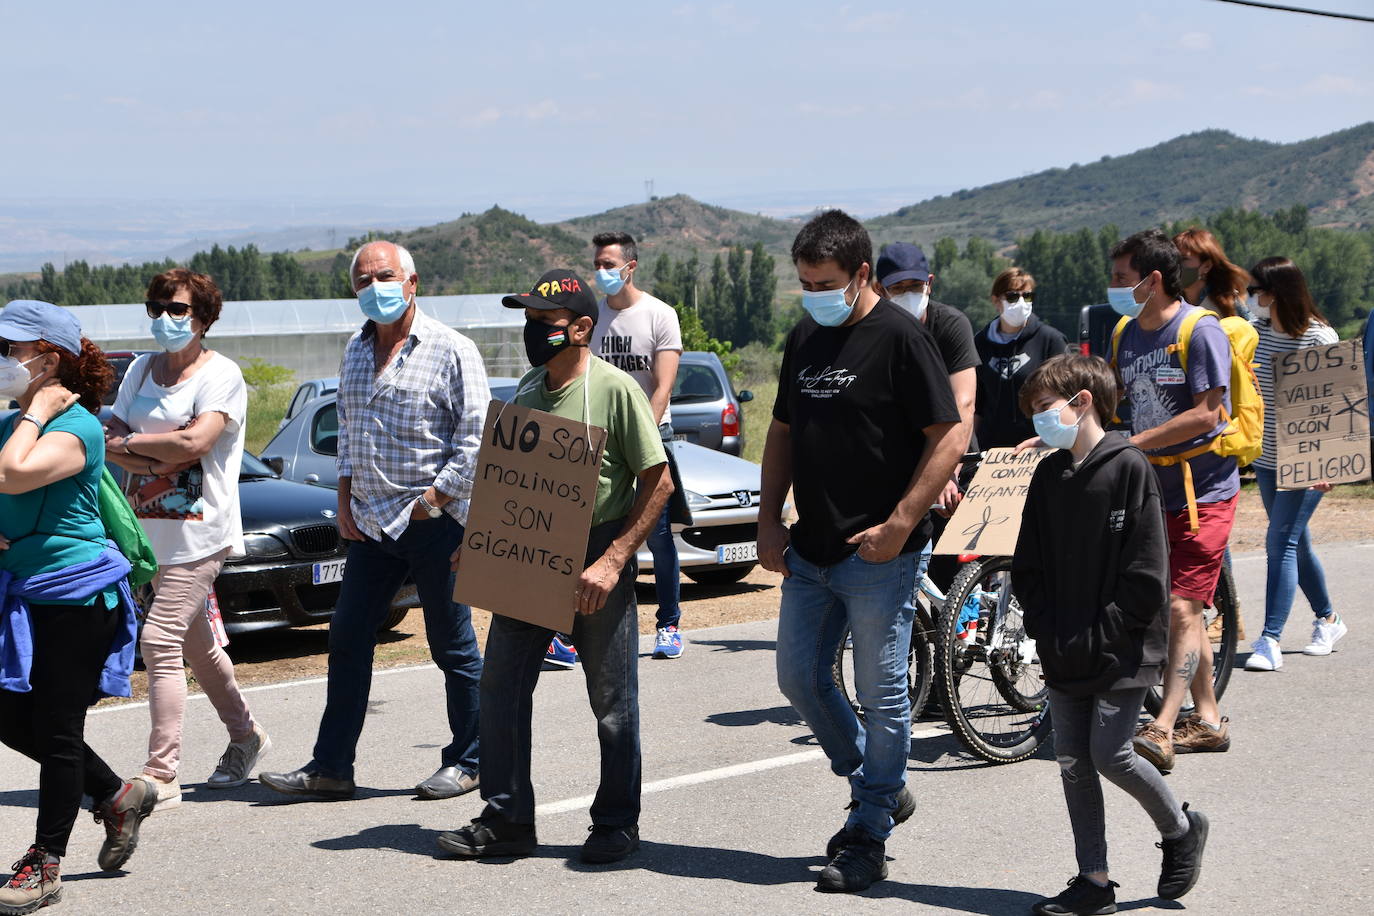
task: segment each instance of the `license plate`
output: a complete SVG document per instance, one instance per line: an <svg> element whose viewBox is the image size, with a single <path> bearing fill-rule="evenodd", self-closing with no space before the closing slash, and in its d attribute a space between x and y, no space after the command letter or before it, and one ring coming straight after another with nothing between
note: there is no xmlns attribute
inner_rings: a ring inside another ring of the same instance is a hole
<svg viewBox="0 0 1374 916"><path fill-rule="evenodd" d="M678 441L683 442L688 441L688 435L684 433L675 433L672 437L672 441Z"/></svg>
<svg viewBox="0 0 1374 916"><path fill-rule="evenodd" d="M723 564L757 561L757 542L747 542L734 544L720 545L716 548L717 563Z"/></svg>
<svg viewBox="0 0 1374 916"><path fill-rule="evenodd" d="M313 565L313 584L318 585L341 582L346 561L340 558L340 560L320 562Z"/></svg>

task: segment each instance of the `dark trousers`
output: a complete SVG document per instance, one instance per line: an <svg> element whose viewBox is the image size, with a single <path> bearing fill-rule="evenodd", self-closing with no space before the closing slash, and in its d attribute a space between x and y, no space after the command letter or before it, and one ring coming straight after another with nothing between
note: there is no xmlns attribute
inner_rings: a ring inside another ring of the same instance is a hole
<svg viewBox="0 0 1374 916"><path fill-rule="evenodd" d="M597 721L601 760L601 780L590 812L593 824L618 827L637 825L640 809L641 765L637 674L638 655L637 604L633 585L638 571L632 556L603 608L594 614L576 616L572 634L583 670L590 704ZM482 772L480 792L487 804L482 816L531 825L535 819L535 800L531 776L532 700L545 653L554 631L500 615L493 615L481 685ZM624 527L623 519L592 528L587 553L587 565L598 559Z"/></svg>
<svg viewBox="0 0 1374 916"><path fill-rule="evenodd" d="M83 740L87 709L96 699L102 668L121 617L99 601L93 606L31 605L33 652L29 694L0 690L0 742L40 764L39 795L35 843L57 857L65 856L67 843L85 794L98 803L117 793L123 782Z"/></svg>
<svg viewBox="0 0 1374 916"><path fill-rule="evenodd" d="M378 629L391 610L391 603L408 574L413 578L423 608L427 638L434 663L444 672L451 743L441 752L441 766L455 766L472 775L478 770L478 708L482 661L471 621L471 608L453 601L449 557L462 541L464 527L445 514L438 519L412 520L399 539L365 540L350 543L339 599L330 625L327 693L326 704L309 769L339 778L352 778L357 747L367 710Z"/></svg>

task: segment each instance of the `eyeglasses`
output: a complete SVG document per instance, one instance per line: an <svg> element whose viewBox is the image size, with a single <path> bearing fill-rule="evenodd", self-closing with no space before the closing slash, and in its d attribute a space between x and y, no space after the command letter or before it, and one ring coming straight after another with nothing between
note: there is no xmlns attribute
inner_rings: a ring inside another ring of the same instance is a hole
<svg viewBox="0 0 1374 916"><path fill-rule="evenodd" d="M1259 286L1247 286L1247 295L1254 296L1262 292L1267 292L1267 290Z"/></svg>
<svg viewBox="0 0 1374 916"><path fill-rule="evenodd" d="M1003 299L1008 304L1015 304L1019 299L1023 299L1028 303L1034 303L1035 293L1032 291L1012 291L1004 294Z"/></svg>
<svg viewBox="0 0 1374 916"><path fill-rule="evenodd" d="M172 301L158 301L150 300L145 302L146 310L149 318L158 319L164 312L175 318L183 318L188 314L191 308L189 304Z"/></svg>

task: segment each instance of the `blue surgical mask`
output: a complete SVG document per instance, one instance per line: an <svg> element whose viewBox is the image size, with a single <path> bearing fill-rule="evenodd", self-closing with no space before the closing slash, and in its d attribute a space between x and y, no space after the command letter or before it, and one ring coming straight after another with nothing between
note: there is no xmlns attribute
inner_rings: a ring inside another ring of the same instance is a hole
<svg viewBox="0 0 1374 916"><path fill-rule="evenodd" d="M151 322L151 333L158 344L164 351L171 353L179 352L187 347L196 336L191 326L191 317L188 313L183 319L176 319L165 312Z"/></svg>
<svg viewBox="0 0 1374 916"><path fill-rule="evenodd" d="M1146 303L1137 303L1134 298L1134 290L1146 280L1143 279L1133 287L1109 287L1107 291L1108 302L1118 314L1131 318L1137 317Z"/></svg>
<svg viewBox="0 0 1374 916"><path fill-rule="evenodd" d="M626 281L623 275L623 268L607 269L597 269L595 284L599 291L608 296L617 295L623 288Z"/></svg>
<svg viewBox="0 0 1374 916"><path fill-rule="evenodd" d="M405 298L403 291L403 281L374 281L358 291L359 306L365 316L379 324L391 324L402 318L410 304Z"/></svg>
<svg viewBox="0 0 1374 916"><path fill-rule="evenodd" d="M1061 449L1070 449L1075 443L1082 417L1074 425L1066 425L1062 422L1061 413L1062 409L1071 405L1078 398L1077 394L1061 407L1051 408L1033 415L1033 424L1037 433L1045 444L1051 447Z"/></svg>
<svg viewBox="0 0 1374 916"><path fill-rule="evenodd" d="M823 291L802 291L802 303L806 311L818 324L828 327L836 327L842 325L850 318L854 306L846 300L846 294L853 280L842 289Z"/></svg>

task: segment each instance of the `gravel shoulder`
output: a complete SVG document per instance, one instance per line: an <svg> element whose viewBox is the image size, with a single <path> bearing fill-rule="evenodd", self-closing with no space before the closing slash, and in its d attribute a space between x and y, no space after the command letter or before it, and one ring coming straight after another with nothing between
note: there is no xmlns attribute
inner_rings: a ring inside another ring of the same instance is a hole
<svg viewBox="0 0 1374 916"><path fill-rule="evenodd" d="M250 686L324 675L327 671L328 633L327 625L237 636L229 648L240 684ZM778 610L781 576L756 567L744 581L728 587L708 587L683 579L681 596L684 630L689 636L694 629L776 618ZM1374 499L1338 488L1324 498L1310 525L1314 543L1374 541ZM385 668L427 663L430 657L420 610L414 609L396 629L384 634L377 648L375 667ZM1267 521L1257 490L1251 485L1242 490L1231 541L1235 553L1263 551ZM656 607L651 577L641 577L638 591L640 633L653 633ZM491 615L481 610L474 612L474 625L480 641L484 642ZM134 676L134 700L146 699L146 677L140 670Z"/></svg>

